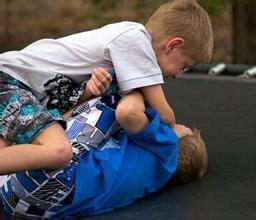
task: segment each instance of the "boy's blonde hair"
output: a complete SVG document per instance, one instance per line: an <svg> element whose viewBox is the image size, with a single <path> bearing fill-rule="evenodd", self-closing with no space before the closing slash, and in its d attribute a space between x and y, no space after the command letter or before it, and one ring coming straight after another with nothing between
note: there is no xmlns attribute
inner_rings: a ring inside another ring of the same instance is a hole
<svg viewBox="0 0 256 220"><path fill-rule="evenodd" d="M208 159L207 151L205 145L205 144L200 134L200 131L194 129L193 134L182 138L179 141L178 165L176 171L171 179L171 183L179 184L188 182L201 178L205 173L207 169Z"/></svg>
<svg viewBox="0 0 256 220"><path fill-rule="evenodd" d="M213 42L213 36L211 22L209 16L205 10L194 0L171 0L159 7L149 19L145 26L148 31L152 35L153 41L157 41L169 37L179 37L183 38L185 42L184 49L185 54L194 60L195 63L208 62L212 58Z"/></svg>

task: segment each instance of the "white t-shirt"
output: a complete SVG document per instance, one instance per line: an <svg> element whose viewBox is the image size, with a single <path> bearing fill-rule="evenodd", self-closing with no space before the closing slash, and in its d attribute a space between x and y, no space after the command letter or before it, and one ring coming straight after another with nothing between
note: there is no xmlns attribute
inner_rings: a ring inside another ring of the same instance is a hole
<svg viewBox="0 0 256 220"><path fill-rule="evenodd" d="M91 74L93 69L97 67L115 68L118 83L121 94L132 89L141 87L163 83L163 77L151 44L151 37L142 24L131 22L119 22L121 23L110 24L98 29L87 31L57 39L43 39L35 42L19 51L14 51L6 52L0 55L0 71L4 72L24 83L41 94L45 94L43 85L50 79L53 78L58 74L62 74L70 77L79 83L87 79Z"/></svg>

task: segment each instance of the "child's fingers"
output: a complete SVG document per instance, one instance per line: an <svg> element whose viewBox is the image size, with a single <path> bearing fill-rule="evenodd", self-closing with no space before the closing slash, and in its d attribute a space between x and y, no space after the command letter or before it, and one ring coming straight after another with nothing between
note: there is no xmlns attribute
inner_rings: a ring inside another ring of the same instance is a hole
<svg viewBox="0 0 256 220"><path fill-rule="evenodd" d="M180 138L184 137L188 135L192 135L193 134L192 130L188 127L187 127L184 125L179 124L175 124L174 130L178 137Z"/></svg>
<svg viewBox="0 0 256 220"><path fill-rule="evenodd" d="M106 86L105 84L107 83L103 84L97 77L96 74L93 74L91 78L91 79L96 87L97 87L100 92L103 93L108 87L109 85L108 82Z"/></svg>
<svg viewBox="0 0 256 220"><path fill-rule="evenodd" d="M97 96L101 93L100 92L98 88L95 84L93 80L91 78L87 83L86 87L87 91L93 95Z"/></svg>
<svg viewBox="0 0 256 220"><path fill-rule="evenodd" d="M106 69L99 67L98 70L101 74L101 76L102 76L110 83L112 80L112 76L111 75Z"/></svg>
<svg viewBox="0 0 256 220"><path fill-rule="evenodd" d="M97 96L103 94L108 88L112 79L111 75L103 68L97 68L95 69L94 69L90 80L87 82L91 85L89 85L89 89L91 90L91 93Z"/></svg>
<svg viewBox="0 0 256 220"><path fill-rule="evenodd" d="M96 76L104 85L109 84L112 80L112 78L110 74L103 68L96 68L94 72Z"/></svg>
<svg viewBox="0 0 256 220"><path fill-rule="evenodd" d="M100 90L98 88L92 80L90 83L90 84L87 85L88 89L93 95L97 96L101 94Z"/></svg>
<svg viewBox="0 0 256 220"><path fill-rule="evenodd" d="M186 131L187 135L192 135L193 134L192 130L188 127L186 127Z"/></svg>

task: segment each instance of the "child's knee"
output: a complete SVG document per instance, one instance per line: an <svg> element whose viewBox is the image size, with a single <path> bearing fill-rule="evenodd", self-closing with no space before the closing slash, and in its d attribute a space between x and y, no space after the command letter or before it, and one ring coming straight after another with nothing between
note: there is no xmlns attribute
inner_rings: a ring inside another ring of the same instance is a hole
<svg viewBox="0 0 256 220"><path fill-rule="evenodd" d="M49 164L48 162L47 168L50 169L58 169L63 167L68 164L71 160L73 155L72 148L71 144L62 140L56 140L50 143L45 143L42 147L49 149L48 160Z"/></svg>
<svg viewBox="0 0 256 220"><path fill-rule="evenodd" d="M117 120L121 125L125 123L131 123L136 122L142 110L136 106L134 105L127 105L123 103L121 103L121 104L117 106L115 115Z"/></svg>
<svg viewBox="0 0 256 220"><path fill-rule="evenodd" d="M62 141L55 143L54 142L52 146L54 149L52 153L54 154L53 160L53 165L55 168L59 168L64 166L68 163L69 163L72 158L73 155L72 148L71 144L67 141L60 140Z"/></svg>

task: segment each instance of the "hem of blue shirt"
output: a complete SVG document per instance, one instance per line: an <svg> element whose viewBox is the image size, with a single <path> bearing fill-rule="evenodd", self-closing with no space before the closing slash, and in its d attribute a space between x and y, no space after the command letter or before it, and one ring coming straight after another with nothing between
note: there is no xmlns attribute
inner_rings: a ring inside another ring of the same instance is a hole
<svg viewBox="0 0 256 220"><path fill-rule="evenodd" d="M173 144L177 144L179 139L175 132L173 130L170 126L160 121L160 119L159 115L155 109L151 108L147 108L145 111L145 113L149 121L145 128L137 132L130 132L126 131L127 135L132 139L142 139L146 138L148 140L150 136L153 137L154 137L155 132L158 131L161 126L164 127L164 131L170 135L170 139L169 139Z"/></svg>

